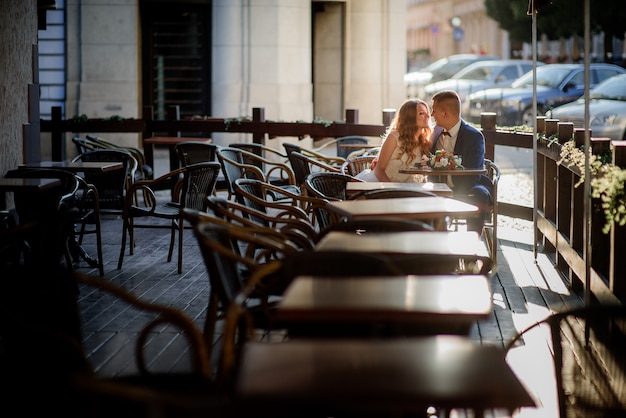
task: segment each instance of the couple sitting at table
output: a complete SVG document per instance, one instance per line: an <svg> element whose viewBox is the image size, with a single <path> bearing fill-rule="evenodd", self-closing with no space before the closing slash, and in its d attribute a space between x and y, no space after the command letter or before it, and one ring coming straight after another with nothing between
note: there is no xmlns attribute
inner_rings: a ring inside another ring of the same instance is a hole
<svg viewBox="0 0 626 418"><path fill-rule="evenodd" d="M431 129L429 107L424 101L417 99L410 99L404 102L394 118L385 136L378 159L373 162L371 171L359 173L358 178L367 181L402 182L427 182L427 176L416 174L404 174L399 172L400 169L413 167L417 163L425 165L428 156L439 149L462 157L464 167L468 169L484 169L485 140L483 134L478 130L461 119L461 102L457 92L450 90L445 90L433 95L432 116L436 124L435 128ZM487 176L457 176L451 185L457 198L478 206L482 216L476 219L468 220L468 230L482 232L483 219L488 216L490 208L493 202L491 182Z"/></svg>

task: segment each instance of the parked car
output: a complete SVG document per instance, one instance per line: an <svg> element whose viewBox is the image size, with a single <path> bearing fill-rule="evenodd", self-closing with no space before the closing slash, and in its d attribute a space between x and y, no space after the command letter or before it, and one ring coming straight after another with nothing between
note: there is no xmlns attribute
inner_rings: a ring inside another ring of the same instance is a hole
<svg viewBox="0 0 626 418"><path fill-rule="evenodd" d="M431 83L425 86L423 99L428 100L438 91L450 89L457 91L463 102L467 95L480 90L495 87L508 87L517 79L521 76L532 70L532 60L487 60L476 62L462 69L448 79Z"/></svg>
<svg viewBox="0 0 626 418"><path fill-rule="evenodd" d="M464 104L463 117L470 122L479 123L482 112L496 112L498 125L510 126L523 125L532 125L533 85L533 71L531 70L513 83L510 87L486 89L468 95ZM579 98L583 94L585 81L583 64L549 64L537 68L537 115L543 115L549 110L557 106L571 102ZM613 64L599 63L590 63L590 88L609 78L618 74L626 73L626 69Z"/></svg>
<svg viewBox="0 0 626 418"><path fill-rule="evenodd" d="M626 74L612 77L597 85L589 94L589 124L593 136L619 140L626 139ZM575 128L584 128L584 96L577 101L557 107L547 112L546 116L557 119L563 122L573 122Z"/></svg>
<svg viewBox="0 0 626 418"><path fill-rule="evenodd" d="M404 78L404 82L407 88L407 97L421 97L423 94L423 87L427 84L449 78L468 65L478 61L500 59L496 56L492 56L475 54L458 54L436 60L426 67L418 71L405 74Z"/></svg>

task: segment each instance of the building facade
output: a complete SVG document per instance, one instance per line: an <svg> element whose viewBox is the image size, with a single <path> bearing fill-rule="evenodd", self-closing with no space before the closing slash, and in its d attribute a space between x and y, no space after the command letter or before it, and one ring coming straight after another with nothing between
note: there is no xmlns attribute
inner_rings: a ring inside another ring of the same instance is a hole
<svg viewBox="0 0 626 418"><path fill-rule="evenodd" d="M513 58L514 54L510 47L508 34L499 28L497 22L487 16L483 0L407 0L407 72L415 71L440 58L455 54L468 53L479 53L499 56L503 58Z"/></svg>
<svg viewBox="0 0 626 418"><path fill-rule="evenodd" d="M254 107L263 107L268 120L344 120L346 109L359 109L359 123L381 123L382 109L399 107L404 97L403 77L406 59L405 0L357 0L335 1L285 0L56 0L58 14L46 31L56 35L40 32L40 38L50 46L63 44L64 48L55 49L65 58L53 61L66 67L46 70L51 77L65 73L64 90L51 88L43 81L42 115L45 119L52 105L62 105L66 119L84 114L91 118L118 116L129 118L141 117L143 106L153 106L156 119L165 117L168 107L178 104L182 117L199 115L230 118L250 116ZM118 142L137 142L136 135L118 137ZM52 63L46 47L39 61Z"/></svg>

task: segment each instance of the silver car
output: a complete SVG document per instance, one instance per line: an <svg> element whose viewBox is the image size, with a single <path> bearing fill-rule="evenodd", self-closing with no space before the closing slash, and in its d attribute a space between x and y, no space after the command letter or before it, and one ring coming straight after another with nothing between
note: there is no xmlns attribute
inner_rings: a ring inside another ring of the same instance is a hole
<svg viewBox="0 0 626 418"><path fill-rule="evenodd" d="M458 54L437 60L426 67L422 70L405 74L404 78L404 82L407 89L407 97L422 97L424 92L423 89L426 84L449 78L467 66L475 62L487 60L495 60L501 57L473 54Z"/></svg>
<svg viewBox="0 0 626 418"><path fill-rule="evenodd" d="M508 87L519 77L532 70L533 62L530 60L490 60L486 61L480 61L469 65L455 74L450 78L429 84L424 87L425 94L423 98L428 101L437 92L443 90L455 90L463 101L468 94L480 90L495 87Z"/></svg>
<svg viewBox="0 0 626 418"><path fill-rule="evenodd" d="M590 93L589 111L590 115L589 124L592 136L619 140L626 139L626 73L612 77L597 85ZM546 116L564 122L573 122L575 128L584 128L584 96L576 101L549 110Z"/></svg>

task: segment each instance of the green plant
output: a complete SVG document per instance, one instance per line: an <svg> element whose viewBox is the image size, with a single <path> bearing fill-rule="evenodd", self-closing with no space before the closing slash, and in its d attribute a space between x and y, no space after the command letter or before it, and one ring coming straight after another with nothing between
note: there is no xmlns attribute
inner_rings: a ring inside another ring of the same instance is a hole
<svg viewBox="0 0 626 418"><path fill-rule="evenodd" d="M613 223L622 226L626 224L626 194L624 190L624 183L626 180L626 170L616 166L610 163L610 154L593 155L589 149L589 160L591 196L594 198L600 199L605 218L605 223L602 230L605 234L609 232ZM573 187L578 187L584 183L585 175L585 156L583 147L577 147L573 139L566 142L562 145L560 155L561 159L557 163L558 165L562 164L577 167L580 173L580 179Z"/></svg>
<svg viewBox="0 0 626 418"><path fill-rule="evenodd" d="M626 225L626 195L624 189L624 183L626 180L626 171L618 167L611 165L602 165L602 175L591 179L592 197L600 199L606 222L603 228L605 234L609 232L612 224L617 224L621 226Z"/></svg>
<svg viewBox="0 0 626 418"><path fill-rule="evenodd" d="M111 116L103 118L101 120L122 121L127 118L125 118L119 115L111 115ZM127 119L131 119L133 118L129 118Z"/></svg>
<svg viewBox="0 0 626 418"><path fill-rule="evenodd" d="M313 123L319 123L324 125L324 127L328 127L332 125L333 123L333 121L323 119L319 117L315 117Z"/></svg>
<svg viewBox="0 0 626 418"><path fill-rule="evenodd" d="M241 116L243 117L229 118L225 118L224 121L225 126L226 124L226 129L227 131L231 123L235 122L239 125L241 125L241 122L245 120L250 120L250 117L248 116Z"/></svg>
<svg viewBox="0 0 626 418"><path fill-rule="evenodd" d="M88 121L89 117L85 114L80 114L82 115L76 115L69 119L69 121L80 123L84 123Z"/></svg>

